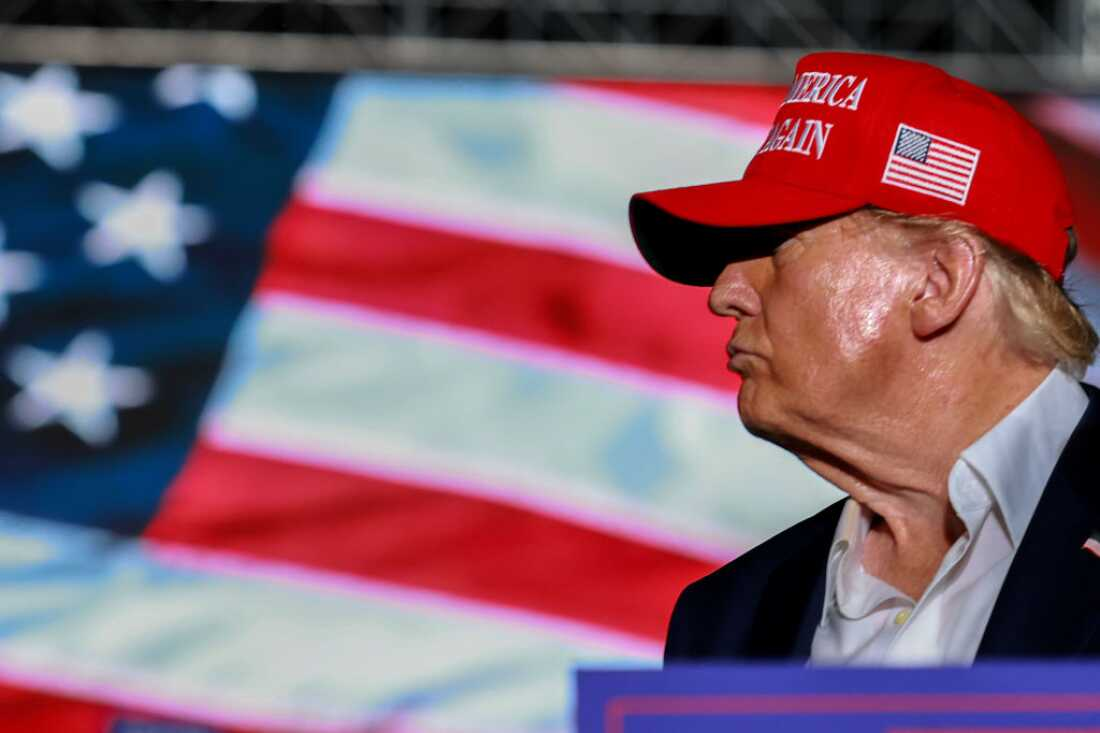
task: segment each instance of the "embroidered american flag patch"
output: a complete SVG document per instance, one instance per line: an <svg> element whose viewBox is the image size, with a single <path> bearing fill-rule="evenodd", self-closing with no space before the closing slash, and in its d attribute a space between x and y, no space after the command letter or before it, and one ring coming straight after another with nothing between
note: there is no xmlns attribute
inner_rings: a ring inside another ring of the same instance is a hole
<svg viewBox="0 0 1100 733"><path fill-rule="evenodd" d="M1085 549L1100 557L1100 532L1093 532L1089 538L1085 542L1082 546L1082 549Z"/></svg>
<svg viewBox="0 0 1100 733"><path fill-rule="evenodd" d="M894 142L881 181L887 184L950 201L961 205L965 203L978 162L980 150L915 128L902 123L898 127Z"/></svg>

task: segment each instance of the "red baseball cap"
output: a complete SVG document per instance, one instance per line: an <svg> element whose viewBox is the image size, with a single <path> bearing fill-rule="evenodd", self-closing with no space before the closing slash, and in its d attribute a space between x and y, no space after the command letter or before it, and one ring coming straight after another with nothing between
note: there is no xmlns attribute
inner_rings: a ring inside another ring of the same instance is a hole
<svg viewBox="0 0 1100 733"><path fill-rule="evenodd" d="M807 55L798 63L793 84L775 116L773 127L740 180L640 193L631 198L629 210L633 236L645 259L661 275L684 284L711 285L728 262L759 256L785 239L781 226L843 214L869 205L907 214L939 216L971 223L994 239L1031 257L1059 281L1063 274L1073 218L1065 180L1050 149L1035 128L998 96L930 65L871 54L828 52Z"/></svg>

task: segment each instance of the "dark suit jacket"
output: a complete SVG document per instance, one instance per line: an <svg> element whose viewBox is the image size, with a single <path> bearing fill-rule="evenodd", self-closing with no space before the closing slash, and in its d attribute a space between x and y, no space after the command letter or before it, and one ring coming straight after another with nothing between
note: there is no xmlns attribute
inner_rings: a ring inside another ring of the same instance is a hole
<svg viewBox="0 0 1100 733"><path fill-rule="evenodd" d="M1081 546L1100 526L1100 391L1085 384L1091 402L1058 461L1006 576L978 650L978 658L1065 657L1100 656L1100 558ZM673 611L665 651L665 663L726 659L808 659L816 624L820 621L825 594L826 562L843 503L843 499L774 537L728 564L684 589Z"/></svg>

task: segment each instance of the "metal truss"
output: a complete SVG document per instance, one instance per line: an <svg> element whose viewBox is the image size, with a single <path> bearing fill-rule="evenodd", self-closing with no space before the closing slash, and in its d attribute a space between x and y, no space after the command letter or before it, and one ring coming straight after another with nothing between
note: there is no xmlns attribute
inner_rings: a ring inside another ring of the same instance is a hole
<svg viewBox="0 0 1100 733"><path fill-rule="evenodd" d="M36 63L49 60L102 65L156 65L182 61L238 64L261 69L320 71L371 68L458 72L632 76L718 80L788 80L794 59L808 50L826 48L881 51L925 59L983 84L1006 91L1043 89L1100 91L1100 0L315 0L4 0L0 5L0 61Z"/></svg>

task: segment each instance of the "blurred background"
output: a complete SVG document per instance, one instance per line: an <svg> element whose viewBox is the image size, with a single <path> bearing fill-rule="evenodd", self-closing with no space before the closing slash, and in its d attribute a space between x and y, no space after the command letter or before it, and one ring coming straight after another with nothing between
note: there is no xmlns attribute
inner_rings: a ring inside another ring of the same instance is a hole
<svg viewBox="0 0 1100 733"><path fill-rule="evenodd" d="M922 59L1004 94L1047 135L1070 179L1082 249L1066 281L1096 321L1100 318L1100 0L768 0L737 2L714 0L203 0L5 0L0 13L0 729L16 731L195 733L254 731L553 732L571 728L571 671L578 665L657 665L670 606L681 586L840 496L786 455L746 435L736 416L737 379L723 368L730 325L706 314L705 290L665 284L647 270L630 241L625 204L633 191L737 178L763 138L800 55L818 49L872 50Z"/></svg>

